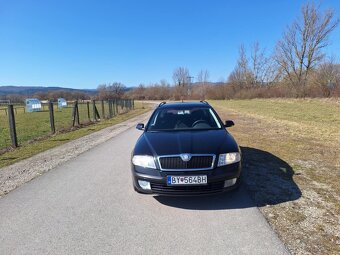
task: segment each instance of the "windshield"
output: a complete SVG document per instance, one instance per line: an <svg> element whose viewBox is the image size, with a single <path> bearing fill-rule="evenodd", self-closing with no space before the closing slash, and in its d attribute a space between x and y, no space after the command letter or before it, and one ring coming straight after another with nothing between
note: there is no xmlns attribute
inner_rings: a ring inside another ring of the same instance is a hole
<svg viewBox="0 0 340 255"><path fill-rule="evenodd" d="M220 129L221 125L213 111L209 108L189 108L177 109L165 108L157 111L152 117L149 123L148 131L166 131L201 130Z"/></svg>

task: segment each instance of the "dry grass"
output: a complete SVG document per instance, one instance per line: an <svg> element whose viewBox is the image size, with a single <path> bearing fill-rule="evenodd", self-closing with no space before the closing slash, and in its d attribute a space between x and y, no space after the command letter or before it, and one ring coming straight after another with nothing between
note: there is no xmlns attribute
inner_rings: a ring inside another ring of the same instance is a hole
<svg viewBox="0 0 340 255"><path fill-rule="evenodd" d="M289 99L259 100L248 100L212 101L210 102L224 119L233 119L237 125L229 130L243 148L244 160L244 181L263 213L293 254L340 254L340 248L340 105L339 100L297 100Z"/></svg>

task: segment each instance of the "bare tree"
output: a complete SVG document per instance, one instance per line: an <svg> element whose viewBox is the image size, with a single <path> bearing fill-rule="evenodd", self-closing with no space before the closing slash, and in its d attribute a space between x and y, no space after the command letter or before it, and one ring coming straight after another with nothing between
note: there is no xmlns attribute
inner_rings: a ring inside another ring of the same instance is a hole
<svg viewBox="0 0 340 255"><path fill-rule="evenodd" d="M285 73L288 80L291 85L295 90L297 96L304 97L307 80L310 73L320 62L324 57L323 50L329 43L329 36L339 23L339 19L334 19L334 11L330 9L323 12L312 3L308 3L301 8L302 19L298 19L283 33L283 38L277 43L276 50L275 59Z"/></svg>
<svg viewBox="0 0 340 255"><path fill-rule="evenodd" d="M175 69L173 73L173 80L176 87L175 94L175 98L178 99L183 99L187 97L188 96L190 80L190 74L188 68L184 67L179 67Z"/></svg>
<svg viewBox="0 0 340 255"><path fill-rule="evenodd" d="M102 100L106 100L110 97L109 96L107 92L107 85L105 84L100 84L102 85L98 85L97 90L99 99Z"/></svg>
<svg viewBox="0 0 340 255"><path fill-rule="evenodd" d="M252 80L252 75L250 70L249 65L248 59L246 55L246 51L244 45L242 44L239 48L239 55L236 66L229 76L228 78L228 82L231 83L240 89L240 88L244 88L249 87L250 84Z"/></svg>
<svg viewBox="0 0 340 255"><path fill-rule="evenodd" d="M261 49L259 42L255 42L252 46L251 48L250 63L250 76L251 80L250 81L252 86L268 84L274 82L272 81L276 80L277 72L278 71L273 62L273 58L271 56L267 56L265 48Z"/></svg>
<svg viewBox="0 0 340 255"><path fill-rule="evenodd" d="M144 84L139 84L139 85L135 90L134 88L134 93L133 98L141 100L144 100L146 95L145 96L146 92L146 89Z"/></svg>
<svg viewBox="0 0 340 255"><path fill-rule="evenodd" d="M252 76L251 83L253 86L257 85L258 81L258 80L262 80L263 72L264 72L263 68L265 64L265 57L264 50L261 51L260 49L259 42L255 42L252 46L251 53L251 57L250 55L251 61L251 68Z"/></svg>
<svg viewBox="0 0 340 255"><path fill-rule="evenodd" d="M10 100L11 103L23 103L26 97L22 95L16 94L7 94L5 97L6 100Z"/></svg>
<svg viewBox="0 0 340 255"><path fill-rule="evenodd" d="M160 82L158 91L158 98L161 100L169 100L170 98L170 84L164 79L163 78Z"/></svg>
<svg viewBox="0 0 340 255"><path fill-rule="evenodd" d="M112 96L116 98L120 98L124 95L126 87L125 86L125 85L119 82L113 82L115 83L111 83L108 87L108 90Z"/></svg>
<svg viewBox="0 0 340 255"><path fill-rule="evenodd" d="M188 84L189 80L188 81L190 74L189 76L189 72L188 68L184 67L179 67L175 69L173 73L173 78L175 85L179 85L180 86L184 84Z"/></svg>
<svg viewBox="0 0 340 255"><path fill-rule="evenodd" d="M340 64L336 63L335 59L336 58L332 57L324 61L319 65L318 69L314 71L311 79L313 85L321 88L323 93L323 96L330 96L332 91L333 90L337 87L340 86Z"/></svg>
<svg viewBox="0 0 340 255"><path fill-rule="evenodd" d="M119 82L113 82L115 83L107 84L103 84L98 86L97 89L99 97L99 99L104 100L115 98L120 98L124 95L126 86Z"/></svg>
<svg viewBox="0 0 340 255"><path fill-rule="evenodd" d="M209 74L208 70L203 70L203 69L198 73L197 78L199 89L200 99L203 100L205 99L206 94L206 90L208 83L209 78Z"/></svg>

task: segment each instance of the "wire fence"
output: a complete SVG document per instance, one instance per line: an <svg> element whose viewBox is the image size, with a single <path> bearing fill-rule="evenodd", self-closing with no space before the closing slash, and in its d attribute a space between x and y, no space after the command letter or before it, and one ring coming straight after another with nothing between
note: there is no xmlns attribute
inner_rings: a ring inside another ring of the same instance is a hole
<svg viewBox="0 0 340 255"><path fill-rule="evenodd" d="M0 152L11 147L16 147L22 144L46 137L57 132L62 132L86 125L88 125L105 119L109 119L134 109L134 100L130 99L111 99L113 100L89 101L78 101L70 102L68 107L59 108L57 103L50 102L42 105L42 110L35 112L27 112L24 105L16 105L0 106Z"/></svg>

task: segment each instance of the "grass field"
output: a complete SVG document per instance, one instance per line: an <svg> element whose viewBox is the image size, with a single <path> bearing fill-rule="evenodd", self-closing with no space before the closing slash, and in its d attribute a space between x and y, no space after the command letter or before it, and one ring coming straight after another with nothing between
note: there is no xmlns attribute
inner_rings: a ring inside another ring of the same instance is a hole
<svg viewBox="0 0 340 255"><path fill-rule="evenodd" d="M135 102L135 109L128 112L122 112L118 115L110 119L103 119L95 124L87 125L81 128L77 128L73 130L69 130L71 119L71 108L64 109L60 112L55 112L56 128L65 129L61 132L58 132L54 135L50 135L49 112L19 113L16 115L18 123L18 138L22 143L19 148L0 154L0 168L14 163L18 161L29 157L38 153L57 146L88 134L118 123L139 115L148 111L151 109L151 105ZM87 112L86 105L79 108L80 119L82 123L88 123ZM6 125L7 131L5 133L2 129L1 138L9 139L8 128ZM99 113L101 113L100 108L97 106Z"/></svg>
<svg viewBox="0 0 340 255"><path fill-rule="evenodd" d="M29 113L24 111L23 106L15 106L17 109L15 115L16 124L16 128L18 139L19 145L45 136L50 134L50 125L48 107L45 105L43 111ZM57 131L60 131L71 128L72 118L72 106L59 110L56 105L54 105L55 125ZM8 117L3 106L0 110L0 150L9 147L11 143L9 132L8 121ZM90 104L90 119L88 117L87 104L79 104L79 109L80 123L84 124L89 123L93 116L92 104ZM104 105L105 113L105 117L108 117L109 111L108 105L106 102ZM100 102L96 102L96 106L100 115L102 115ZM122 113L126 111L126 109L122 109L119 106L119 113Z"/></svg>
<svg viewBox="0 0 340 255"><path fill-rule="evenodd" d="M340 254L340 248L340 104L340 100L310 99L303 100L287 99L209 101L216 109L223 119L233 119L236 125L229 129L240 145L243 153L243 181L269 222L277 232L293 254Z"/></svg>

